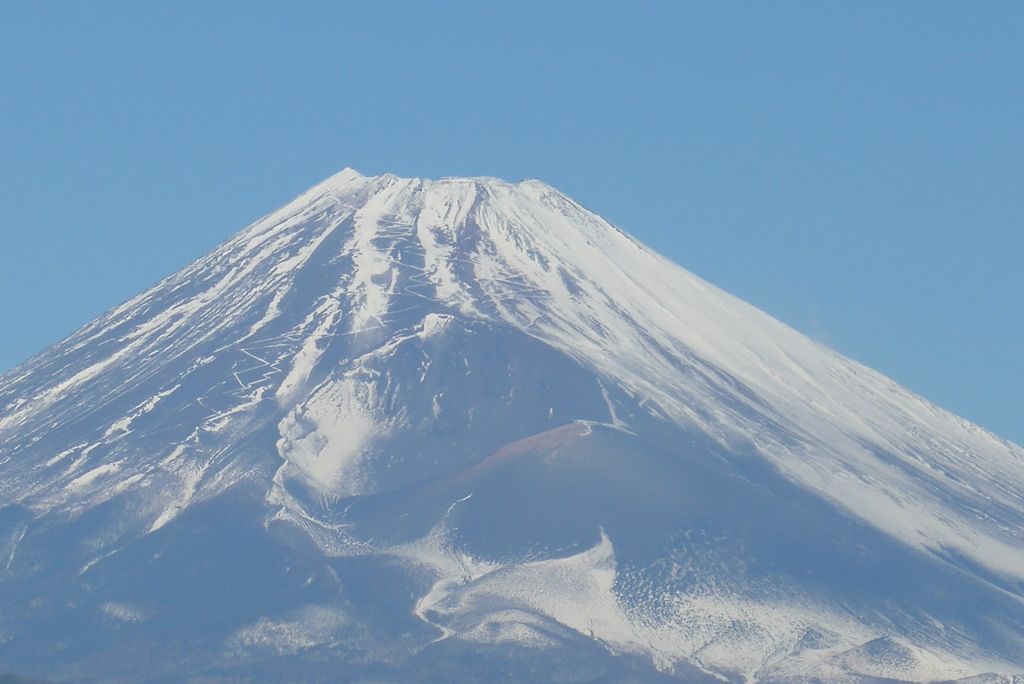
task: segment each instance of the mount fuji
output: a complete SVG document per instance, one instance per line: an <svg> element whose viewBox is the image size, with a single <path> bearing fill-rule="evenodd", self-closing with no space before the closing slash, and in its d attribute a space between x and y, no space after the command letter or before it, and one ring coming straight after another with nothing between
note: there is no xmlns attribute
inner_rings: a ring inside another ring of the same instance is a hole
<svg viewBox="0 0 1024 684"><path fill-rule="evenodd" d="M0 376L0 671L66 682L927 682L1024 683L1024 450L937 407L874 371L839 355L668 261L538 180L369 178L347 169L244 230L199 260L89 324L64 341Z"/></svg>

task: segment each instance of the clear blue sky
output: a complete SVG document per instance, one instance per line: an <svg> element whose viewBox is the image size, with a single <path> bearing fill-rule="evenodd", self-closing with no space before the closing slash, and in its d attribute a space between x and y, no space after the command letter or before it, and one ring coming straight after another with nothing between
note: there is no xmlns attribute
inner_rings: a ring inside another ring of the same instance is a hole
<svg viewBox="0 0 1024 684"><path fill-rule="evenodd" d="M9 0L0 4L0 370L10 368L198 256L234 232L340 168L425 177L491 175L513 181L535 176L562 190L697 274L942 405L1020 444L1024 437L1024 3L868 2L771 3L597 2L232 2L62 3Z"/></svg>

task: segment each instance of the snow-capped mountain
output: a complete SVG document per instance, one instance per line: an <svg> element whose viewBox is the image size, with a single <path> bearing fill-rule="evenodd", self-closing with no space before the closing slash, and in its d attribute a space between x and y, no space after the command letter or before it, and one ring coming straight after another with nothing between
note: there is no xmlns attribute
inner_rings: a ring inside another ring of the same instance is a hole
<svg viewBox="0 0 1024 684"><path fill-rule="evenodd" d="M664 259L552 188L534 180L369 178L346 169L240 233L209 254L0 378L0 669L70 681L809 681L1010 682L1024 670L1024 450L932 405L877 373L840 356Z"/></svg>

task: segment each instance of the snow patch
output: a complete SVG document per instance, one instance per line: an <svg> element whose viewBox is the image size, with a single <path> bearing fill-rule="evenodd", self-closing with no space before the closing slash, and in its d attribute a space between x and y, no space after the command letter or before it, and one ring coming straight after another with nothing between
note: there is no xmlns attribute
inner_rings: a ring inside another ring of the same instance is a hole
<svg viewBox="0 0 1024 684"><path fill-rule="evenodd" d="M431 313L425 316L421 324L421 331L417 334L421 339L425 339L439 335L445 330L449 323L453 320L453 316Z"/></svg>
<svg viewBox="0 0 1024 684"><path fill-rule="evenodd" d="M279 425L278 453L306 483L318 490L338 495L354 495L366 492L371 483L362 467L362 458L376 437L384 436L391 430L394 419L388 417L381 400L376 382L369 380L357 369L348 373L342 379L325 384L306 401L291 410Z"/></svg>
<svg viewBox="0 0 1024 684"><path fill-rule="evenodd" d="M91 470L76 478L67 484L66 489L72 491L83 489L94 483L99 478L112 475L118 472L121 468L120 464L115 463L101 465Z"/></svg>
<svg viewBox="0 0 1024 684"><path fill-rule="evenodd" d="M105 602L100 607L104 614L109 617L122 623L140 623L145 621L148 617L148 613L134 604L118 602Z"/></svg>
<svg viewBox="0 0 1024 684"><path fill-rule="evenodd" d="M243 655L253 652L267 652L277 655L292 655L319 645L331 643L339 631L349 625L351 620L341 609L329 606L313 604L288 613L280 617L262 617L258 621L239 630L228 639L226 645L228 652L235 655Z"/></svg>

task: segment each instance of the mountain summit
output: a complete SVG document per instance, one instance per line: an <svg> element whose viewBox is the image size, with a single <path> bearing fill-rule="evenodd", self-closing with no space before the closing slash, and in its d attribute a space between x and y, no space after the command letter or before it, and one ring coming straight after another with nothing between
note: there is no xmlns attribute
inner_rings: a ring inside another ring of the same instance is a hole
<svg viewBox="0 0 1024 684"><path fill-rule="evenodd" d="M562 194L537 180L368 178L346 169L0 379L0 669L70 682L430 682L712 682L1018 681L1024 662L1024 450L919 398L886 378L825 348L656 254Z"/></svg>

